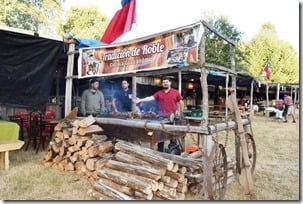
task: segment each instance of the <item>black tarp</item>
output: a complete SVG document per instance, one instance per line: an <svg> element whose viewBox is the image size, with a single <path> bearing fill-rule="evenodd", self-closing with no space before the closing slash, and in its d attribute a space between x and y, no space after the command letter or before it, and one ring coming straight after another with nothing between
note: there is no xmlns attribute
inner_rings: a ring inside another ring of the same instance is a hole
<svg viewBox="0 0 303 204"><path fill-rule="evenodd" d="M59 56L63 54L63 43L59 41L44 38L36 36L17 33L15 32L0 30L0 104L20 107L24 107L32 109L40 109L44 107L47 101L50 92L54 74L57 66Z"/></svg>

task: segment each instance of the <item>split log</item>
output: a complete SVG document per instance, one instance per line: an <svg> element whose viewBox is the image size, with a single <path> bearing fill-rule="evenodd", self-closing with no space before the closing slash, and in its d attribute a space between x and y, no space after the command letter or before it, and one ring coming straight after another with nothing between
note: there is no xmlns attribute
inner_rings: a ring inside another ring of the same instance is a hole
<svg viewBox="0 0 303 204"><path fill-rule="evenodd" d="M89 189L87 192L88 197L89 197L95 200L113 200L113 198L111 198L93 189Z"/></svg>
<svg viewBox="0 0 303 204"><path fill-rule="evenodd" d="M52 159L53 157L53 150L52 152L51 150L47 152L44 157L44 161L48 161Z"/></svg>
<svg viewBox="0 0 303 204"><path fill-rule="evenodd" d="M184 174L182 174L170 171L166 171L165 175L177 180L178 182L182 182L183 181L185 177L184 178Z"/></svg>
<svg viewBox="0 0 303 204"><path fill-rule="evenodd" d="M152 200L153 196L153 193L147 194L144 193L139 191L135 191L134 195L135 195L136 198L139 198L145 200Z"/></svg>
<svg viewBox="0 0 303 204"><path fill-rule="evenodd" d="M136 155L142 159L155 165L166 168L166 169L171 170L173 167L173 162L169 160L159 156L154 153L155 151L147 148L132 144L131 143L120 140L119 141L115 146L116 149L124 152Z"/></svg>
<svg viewBox="0 0 303 204"><path fill-rule="evenodd" d="M98 181L118 191L126 194L130 196L133 196L134 194L134 190L126 186L123 186L112 181L108 179L104 178L99 178Z"/></svg>
<svg viewBox="0 0 303 204"><path fill-rule="evenodd" d="M110 187L100 182L96 181L93 185L94 188L98 191L109 196L110 197L120 200L133 200L135 199L131 197Z"/></svg>
<svg viewBox="0 0 303 204"><path fill-rule="evenodd" d="M170 171L174 172L177 172L179 168L179 165L175 163L173 169Z"/></svg>
<svg viewBox="0 0 303 204"><path fill-rule="evenodd" d="M75 152L72 156L69 157L70 161L73 163L74 163L79 160L79 152Z"/></svg>
<svg viewBox="0 0 303 204"><path fill-rule="evenodd" d="M165 183L169 183L171 179L171 177L167 176L161 176L161 181L163 181Z"/></svg>
<svg viewBox="0 0 303 204"><path fill-rule="evenodd" d="M59 123L54 127L54 131L61 131L62 127L62 125L63 124Z"/></svg>
<svg viewBox="0 0 303 204"><path fill-rule="evenodd" d="M159 200L176 200L176 197L174 196L172 196L168 194L162 190L160 191L158 191L154 192L154 198L156 195L156 197L161 199Z"/></svg>
<svg viewBox="0 0 303 204"><path fill-rule="evenodd" d="M73 152L71 153L76 152L81 150L79 146L75 145L73 146L68 147L68 151Z"/></svg>
<svg viewBox="0 0 303 204"><path fill-rule="evenodd" d="M177 193L176 188L170 187L166 185L164 185L163 190L162 188L161 192L168 195L172 197L175 197L176 195L176 191Z"/></svg>
<svg viewBox="0 0 303 204"><path fill-rule="evenodd" d="M179 192L183 193L187 192L188 188L187 189L187 184L182 183L178 183L178 184L176 188L177 192Z"/></svg>
<svg viewBox="0 0 303 204"><path fill-rule="evenodd" d="M61 144L59 145L58 145L54 143L52 144L51 145L52 152L53 150L55 153L59 153Z"/></svg>
<svg viewBox="0 0 303 204"><path fill-rule="evenodd" d="M131 188L135 190L138 190L147 194L149 194L152 190L151 185L136 178L134 178L134 175L118 171L106 168L101 168L103 169L97 170L97 174L101 177L103 177L111 180L115 182L126 186Z"/></svg>
<svg viewBox="0 0 303 204"><path fill-rule="evenodd" d="M89 115L89 116L78 122L78 124L81 128L85 128L90 126L91 125L96 122L95 118L91 115Z"/></svg>
<svg viewBox="0 0 303 204"><path fill-rule="evenodd" d="M63 132L59 131L58 130L55 134L55 139L58 138L56 139L63 140L64 136Z"/></svg>
<svg viewBox="0 0 303 204"><path fill-rule="evenodd" d="M83 136L87 134L94 133L102 132L103 130L100 126L96 125L92 125L86 128L79 128L78 133L79 135Z"/></svg>
<svg viewBox="0 0 303 204"><path fill-rule="evenodd" d="M100 156L104 153L112 151L114 147L111 141L106 141L108 142L102 142L104 143L97 144L88 148L88 153L89 157L94 157L100 155Z"/></svg>
<svg viewBox="0 0 303 204"><path fill-rule="evenodd" d="M177 192L176 195L176 200L185 200L185 194L183 193Z"/></svg>
<svg viewBox="0 0 303 204"><path fill-rule="evenodd" d="M141 166L133 165L128 163L124 163L119 161L109 160L106 164L105 166L112 169L118 170L129 173L134 174L145 177L150 178L155 180L159 180L161 177L161 172L149 166Z"/></svg>
<svg viewBox="0 0 303 204"><path fill-rule="evenodd" d="M65 170L68 171L74 171L74 169L75 169L73 164L70 162L68 162L65 166Z"/></svg>
<svg viewBox="0 0 303 204"><path fill-rule="evenodd" d="M76 144L79 137L79 136L73 134L72 136L68 138L68 141L69 145L75 145Z"/></svg>
<svg viewBox="0 0 303 204"><path fill-rule="evenodd" d="M158 183L158 190L162 191L160 190L162 190L164 186L164 182L160 181ZM153 191L154 191L154 190L153 189Z"/></svg>
<svg viewBox="0 0 303 204"><path fill-rule="evenodd" d="M187 171L186 167L182 166L184 167L179 167L178 171L177 172L181 174L185 174Z"/></svg>
<svg viewBox="0 0 303 204"><path fill-rule="evenodd" d="M53 162L56 164L58 164L62 161L63 157L58 155L53 159Z"/></svg>
<svg viewBox="0 0 303 204"><path fill-rule="evenodd" d="M108 160L112 159L114 156L112 153L106 153L104 154L100 157L99 158L96 162L95 165L95 169L97 170L101 168L106 164Z"/></svg>
<svg viewBox="0 0 303 204"><path fill-rule="evenodd" d="M172 177L169 182L164 182L165 185L169 187L176 188L178 184L178 181L176 179L172 179Z"/></svg>
<svg viewBox="0 0 303 204"><path fill-rule="evenodd" d="M63 134L63 139L68 139L72 134L72 132L65 128L65 129L62 130Z"/></svg>

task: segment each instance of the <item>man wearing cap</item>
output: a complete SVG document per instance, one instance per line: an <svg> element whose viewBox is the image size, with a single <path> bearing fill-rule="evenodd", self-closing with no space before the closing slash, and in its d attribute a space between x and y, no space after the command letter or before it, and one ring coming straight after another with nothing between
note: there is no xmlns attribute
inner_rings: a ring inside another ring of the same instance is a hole
<svg viewBox="0 0 303 204"><path fill-rule="evenodd" d="M172 113L176 113L176 110L180 115L184 109L184 104L182 100L183 98L179 92L175 89L171 87L171 79L167 77L163 77L165 78L162 78L162 85L163 89L157 92L151 96L140 99L138 98L134 99L135 104L142 102L146 102L155 100L159 103L158 104L159 115L165 117L169 116ZM159 144L158 142L158 151L164 152L164 142L160 142ZM171 140L171 145L172 145L176 144L176 140Z"/></svg>
<svg viewBox="0 0 303 204"><path fill-rule="evenodd" d="M99 90L99 81L95 79L91 79L90 82L90 88L84 91L81 98L81 111L84 117L92 114L94 116L98 115L97 114L105 111L104 101L104 97L103 93Z"/></svg>

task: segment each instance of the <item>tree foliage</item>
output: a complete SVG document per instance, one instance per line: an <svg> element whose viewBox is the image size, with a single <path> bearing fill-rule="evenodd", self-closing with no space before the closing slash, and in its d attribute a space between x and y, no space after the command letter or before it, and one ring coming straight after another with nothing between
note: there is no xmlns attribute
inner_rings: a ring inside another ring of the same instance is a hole
<svg viewBox="0 0 303 204"><path fill-rule="evenodd" d="M206 57L206 62L213 63L219 65L225 66L226 67L230 67L231 62L230 55L230 45L217 35L207 29L205 30L206 42L206 49L205 53ZM217 31L224 35L224 36L233 41L236 43L240 41L242 33L233 25L230 23L227 17L223 16L216 17L212 16L206 16L206 22L211 26ZM236 61L242 61L243 56L242 55L236 47ZM240 68L239 66L236 67Z"/></svg>
<svg viewBox="0 0 303 204"><path fill-rule="evenodd" d="M253 76L261 81L268 81L265 77L261 77L263 71L263 67L268 59L271 63L271 70L272 72L270 82L281 83L298 83L299 79L299 66L298 57L292 46L288 43L278 38L278 36L274 27L271 23L265 23L259 33L246 45L244 50L246 57L245 63L247 67L247 71Z"/></svg>
<svg viewBox="0 0 303 204"><path fill-rule="evenodd" d="M76 36L74 37L89 38L99 40L101 36L105 30L108 23L107 17L100 12L96 7L92 6L88 6L82 7L84 6L80 7L71 7L71 9L66 13L67 18L66 23L63 24L60 30L61 34L71 33Z"/></svg>
<svg viewBox="0 0 303 204"><path fill-rule="evenodd" d="M58 22L61 17L62 11L61 6L62 0L0 0L0 23L1 23L7 26L12 27L38 32L43 31L41 32L52 34L57 33L57 31L53 29L54 23Z"/></svg>

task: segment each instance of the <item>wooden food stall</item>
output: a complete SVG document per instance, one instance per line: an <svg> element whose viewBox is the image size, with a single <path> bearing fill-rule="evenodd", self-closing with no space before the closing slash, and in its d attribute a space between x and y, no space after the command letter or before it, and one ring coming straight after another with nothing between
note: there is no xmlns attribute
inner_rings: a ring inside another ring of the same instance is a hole
<svg viewBox="0 0 303 204"><path fill-rule="evenodd" d="M249 118L242 118L239 114L237 104L233 103L237 94L233 91L229 97L229 79L231 75L232 91L236 89L235 54L235 44L216 31L203 21L193 24L150 36L123 43L95 48L83 48L79 50L78 69L78 78L85 78L94 77L105 78L132 77L132 98L137 97L137 78L140 77L178 74L178 89L182 93L182 77L184 73L198 74L201 87L201 116L187 116L187 123L179 124L174 120L137 117L118 118L113 115L96 117L96 121L104 130L106 135L113 136L119 138L147 142L151 144L152 149L157 142L167 141L173 138L180 138L187 134L198 134L200 150L202 155L203 177L203 194L206 199L224 199L227 183L227 165L226 144L219 143L218 132L225 131L231 131L238 127L238 131L235 131L237 157L241 174L240 183L243 183L243 187L253 198L255 194L250 169L255 166L256 158L255 146L249 146L253 141L252 133L248 129L251 124ZM208 63L205 59L205 29L208 29L220 37L230 45L231 64L230 68ZM225 101L230 103L225 108L223 116L214 111L210 115L207 77L212 70L219 70L220 74L226 78ZM70 44L69 50L68 65L66 80L65 116L71 111L71 100L73 73L73 61L75 51L74 44ZM94 64L94 74L88 73L89 64ZM189 121L193 119L200 122L193 124ZM224 118L224 120L214 120L210 118ZM153 134L157 131L163 132L163 134ZM132 111L135 112L135 103ZM246 140L244 135L251 140Z"/></svg>

